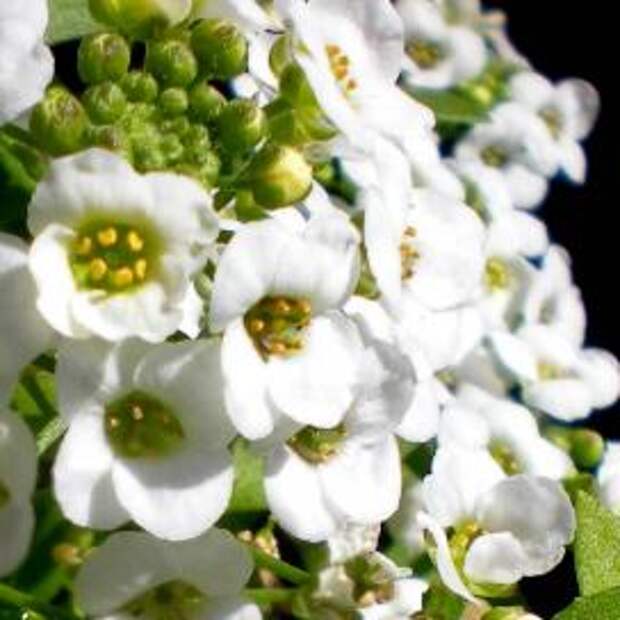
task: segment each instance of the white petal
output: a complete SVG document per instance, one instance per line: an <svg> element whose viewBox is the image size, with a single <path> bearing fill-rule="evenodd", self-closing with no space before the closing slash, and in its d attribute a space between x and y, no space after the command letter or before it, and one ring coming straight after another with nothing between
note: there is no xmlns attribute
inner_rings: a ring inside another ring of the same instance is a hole
<svg viewBox="0 0 620 620"><path fill-rule="evenodd" d="M21 504L12 502L0 509L0 539L3 543L0 547L0 579L18 568L21 563L25 560L28 553L35 523L34 512L29 502Z"/></svg>
<svg viewBox="0 0 620 620"><path fill-rule="evenodd" d="M361 352L361 345L357 329L352 321L337 312L313 319L306 332L302 350L289 357L272 356L268 363L269 394L276 406L293 419L303 424L327 428L335 426L341 421L353 401Z"/></svg>
<svg viewBox="0 0 620 620"><path fill-rule="evenodd" d="M582 146L571 138L566 138L561 141L559 146L560 150L560 164L562 169L569 179L575 183L582 184L586 181L587 165L587 158Z"/></svg>
<svg viewBox="0 0 620 620"><path fill-rule="evenodd" d="M536 112L538 112L553 97L554 91L554 87L546 78L539 74L528 71L524 71L519 73L511 79L509 85L511 97Z"/></svg>
<svg viewBox="0 0 620 620"><path fill-rule="evenodd" d="M0 481L9 491L11 501L19 504L28 502L34 490L37 473L37 450L34 438L26 423L16 414L11 411L0 409Z"/></svg>
<svg viewBox="0 0 620 620"><path fill-rule="evenodd" d="M245 602L242 598L238 597L232 598L218 598L208 602L199 612L192 616L191 620L262 620L262 615L260 609L254 604Z"/></svg>
<svg viewBox="0 0 620 620"><path fill-rule="evenodd" d="M521 380L527 380L534 381L538 379L538 372L537 359L534 353L528 344L511 334L497 331L489 335L489 341L493 352L501 366L515 377Z"/></svg>
<svg viewBox="0 0 620 620"><path fill-rule="evenodd" d="M55 496L65 516L78 525L100 529L113 529L130 520L128 513L121 506L112 484L111 473L113 456L105 438L102 417L88 414L76 417L72 422L61 444L53 471L54 490Z"/></svg>
<svg viewBox="0 0 620 620"><path fill-rule="evenodd" d="M464 571L469 578L480 583L503 584L510 584L517 583L522 578L527 561L522 545L510 532L487 534L475 539L468 551L465 560Z"/></svg>
<svg viewBox="0 0 620 620"><path fill-rule="evenodd" d="M586 418L590 413L593 407L592 398L592 392L583 380L567 378L545 381L525 386L522 392L522 397L527 404L561 420L569 422Z"/></svg>
<svg viewBox="0 0 620 620"><path fill-rule="evenodd" d="M568 101L572 112L571 117L571 123L574 137L578 140L582 140L590 134L597 119L600 111L601 103L599 94L593 85L585 81L577 79L568 79L559 84L558 89L558 95L561 101Z"/></svg>
<svg viewBox="0 0 620 620"><path fill-rule="evenodd" d="M544 176L528 169L520 164L516 163L509 166L504 172L504 177L512 198L516 207L526 209L533 209L537 207L542 203L546 196L548 191L548 183Z"/></svg>
<svg viewBox="0 0 620 620"><path fill-rule="evenodd" d="M620 367L617 359L612 353L598 349L586 349L581 352L578 367L578 372L590 389L592 397L592 403L595 408L604 408L613 405L617 400L620 394Z"/></svg>
<svg viewBox="0 0 620 620"><path fill-rule="evenodd" d="M275 518L285 530L298 538L312 542L324 541L337 530L338 521L328 508L322 489L317 468L306 462L288 447L280 446L273 453L267 463L265 474L265 488L268 504Z"/></svg>

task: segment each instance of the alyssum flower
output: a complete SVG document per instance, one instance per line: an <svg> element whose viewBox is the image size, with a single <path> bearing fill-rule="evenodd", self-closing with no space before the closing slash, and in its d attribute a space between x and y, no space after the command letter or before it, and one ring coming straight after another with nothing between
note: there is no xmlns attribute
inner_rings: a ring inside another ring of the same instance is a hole
<svg viewBox="0 0 620 620"><path fill-rule="evenodd" d="M209 195L194 181L176 174L156 173L140 176L123 159L108 152L96 149L54 161L48 174L38 186L29 208L29 228L35 238L30 251L29 263L38 291L37 308L45 320L65 337L85 339L94 335L115 342L134 335L151 342L162 341L178 328L183 318L183 304L192 284L191 279L204 264L219 229Z"/></svg>
<svg viewBox="0 0 620 620"><path fill-rule="evenodd" d="M117 345L107 345L97 341L73 342L62 349L58 369L59 407L70 427L60 447L54 468L54 488L56 497L65 515L75 523L98 529L114 529L131 520L160 538L178 540L193 538L207 530L225 511L232 491L233 477L232 459L227 447L235 433L224 409L219 342L205 341L152 346L133 338Z"/></svg>

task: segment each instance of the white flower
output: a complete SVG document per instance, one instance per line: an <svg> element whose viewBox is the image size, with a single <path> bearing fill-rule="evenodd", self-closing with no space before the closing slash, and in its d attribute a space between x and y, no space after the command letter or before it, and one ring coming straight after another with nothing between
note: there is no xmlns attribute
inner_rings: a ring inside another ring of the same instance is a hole
<svg viewBox="0 0 620 620"><path fill-rule="evenodd" d="M525 475L506 477L497 463L485 451L464 449L452 445L448 447L440 447L434 459L432 473L424 479L425 500L429 514L419 513L420 523L430 531L437 543L438 569L447 586L469 600L474 599L457 572L443 527L466 527L468 538L463 563L459 568L466 579L479 584L516 584L522 577L546 574L562 560L565 546L571 542L575 527L575 516L570 500L559 483L550 479ZM525 505L532 509L523 510Z"/></svg>
<svg viewBox="0 0 620 620"><path fill-rule="evenodd" d="M384 343L373 341L365 350L359 381L360 389L350 411L336 428L320 429L307 426L290 434L286 442L277 445L268 458L265 476L265 487L268 503L274 516L283 528L298 538L315 542L333 537L344 524L373 526L388 518L397 508L400 496L401 476L398 446L393 434L410 405L414 384L413 368L407 358Z"/></svg>
<svg viewBox="0 0 620 620"><path fill-rule="evenodd" d="M142 532L120 532L109 537L102 546L89 555L76 579L76 598L82 610L91 618L110 620L181 618L188 620L260 620L261 614L256 606L245 601L242 592L252 573L252 561L249 553L228 531L212 529L199 537L187 542L164 542Z"/></svg>
<svg viewBox="0 0 620 620"><path fill-rule="evenodd" d="M529 71L520 73L513 77L509 86L512 99L529 108L543 120L555 143L561 168L572 182L581 183L585 182L587 162L583 149L579 143L589 135L597 119L600 109L600 100L597 90L590 84L582 80L574 79L565 80L555 85L541 75Z"/></svg>
<svg viewBox="0 0 620 620"><path fill-rule="evenodd" d="M499 464L505 472L511 475L521 473L561 480L573 473L574 468L568 454L541 436L536 419L528 409L510 400L495 397L474 386L465 384L458 387L456 404L446 408L443 414L438 438L440 445L453 443L474 449L486 449Z"/></svg>
<svg viewBox="0 0 620 620"><path fill-rule="evenodd" d="M604 456L597 473L597 478L598 494L604 505L614 512L620 512L620 443L612 441L607 443Z"/></svg>
<svg viewBox="0 0 620 620"><path fill-rule="evenodd" d="M545 256L540 269L535 271L528 283L528 287L523 299L521 311L523 321L527 324L542 324L548 326L568 340L576 347L582 346L585 338L586 320L586 313L580 290L573 284L570 255L564 249L555 245L550 248Z"/></svg>
<svg viewBox="0 0 620 620"><path fill-rule="evenodd" d="M516 207L529 209L538 206L546 196L548 184L545 177L552 177L558 170L557 150L550 134L544 122L527 108L517 103L509 102L501 104L491 112L489 121L478 124L457 144L455 155L458 161L479 160L487 166L501 172Z"/></svg>
<svg viewBox="0 0 620 620"><path fill-rule="evenodd" d="M27 555L34 527L34 512L30 502L35 486L37 470L37 449L32 435L24 422L14 413L3 408L0 411L0 541L0 577L4 577L15 570Z"/></svg>
<svg viewBox="0 0 620 620"><path fill-rule="evenodd" d="M178 175L161 173L140 176L121 157L97 149L54 161L48 174L38 187L30 205L29 226L35 238L30 253L30 267L38 288L37 307L44 318L61 334L75 338L100 337L114 342L134 335L152 342L162 341L178 328L183 318L183 304L191 285L191 277L206 263L206 252L217 236L218 227L209 196L194 181Z"/></svg>
<svg viewBox="0 0 620 620"><path fill-rule="evenodd" d="M488 338L502 368L521 385L523 399L526 404L561 420L572 421L587 417L593 410L608 407L616 401L620 393L620 372L617 359L609 352L593 348L583 349L576 347L551 327L541 324L532 324L521 327L515 334L494 333Z"/></svg>
<svg viewBox="0 0 620 620"><path fill-rule="evenodd" d="M448 22L442 12L439 6L428 0L398 0L395 6L404 22L406 55L404 67L404 78L411 86L436 89L445 89L477 76L483 71L488 55L483 38L469 27Z"/></svg>
<svg viewBox="0 0 620 620"><path fill-rule="evenodd" d="M247 225L238 231L223 253L216 272L210 310L211 329L224 332L222 359L228 411L239 432L252 440L265 437L273 431L275 423L282 412L299 423L325 428L332 427L340 422L353 401L361 345L356 327L340 310L351 294L359 275L359 236L346 217L335 210L313 216L307 222L293 209L280 212L277 218Z"/></svg>
<svg viewBox="0 0 620 620"><path fill-rule="evenodd" d="M43 97L45 89L53 77L54 61L51 52L44 43L44 36L48 20L48 8L46 0L23 0L19 2L3 2L0 6L0 126L15 119L32 107Z"/></svg>
<svg viewBox="0 0 620 620"><path fill-rule="evenodd" d="M75 523L98 529L113 529L131 520L160 538L179 540L195 537L210 527L225 511L232 491L233 467L227 446L235 433L226 415L221 385L220 346L214 340L152 346L133 338L113 346L94 341L69 343L61 349L57 374L60 410L70 427L61 445L54 469L55 494L66 516Z"/></svg>
<svg viewBox="0 0 620 620"><path fill-rule="evenodd" d="M36 287L28 268L28 246L18 238L0 233L0 300L0 405L8 404L14 386L24 366L55 343L54 333L43 320L36 308Z"/></svg>

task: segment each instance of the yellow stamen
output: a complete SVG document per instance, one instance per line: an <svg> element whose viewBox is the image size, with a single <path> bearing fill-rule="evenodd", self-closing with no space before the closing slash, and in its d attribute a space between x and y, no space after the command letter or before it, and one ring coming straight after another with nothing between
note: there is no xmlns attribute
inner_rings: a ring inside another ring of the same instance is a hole
<svg viewBox="0 0 620 620"><path fill-rule="evenodd" d="M97 282L102 280L106 275L108 271L108 266L104 259L99 258L95 258L90 262L89 267L89 275L92 280Z"/></svg>
<svg viewBox="0 0 620 620"><path fill-rule="evenodd" d="M130 250L137 253L142 251L145 244L142 238L137 232L132 230L128 233L126 239L128 247L129 245Z"/></svg>
<svg viewBox="0 0 620 620"><path fill-rule="evenodd" d="M134 272L137 280L141 281L145 280L147 273L148 264L146 259L140 259L135 262L134 267Z"/></svg>
<svg viewBox="0 0 620 620"><path fill-rule="evenodd" d="M79 256L88 256L92 252L93 244L91 237L86 236L78 239L75 245L74 252Z"/></svg>
<svg viewBox="0 0 620 620"><path fill-rule="evenodd" d="M134 280L134 274L132 270L126 266L115 271L112 275L112 284L118 288L125 288L133 284Z"/></svg>
<svg viewBox="0 0 620 620"><path fill-rule="evenodd" d="M118 233L115 227L109 227L101 230L97 233L97 239L99 243L102 247L108 247L112 246L116 244L118 240Z"/></svg>

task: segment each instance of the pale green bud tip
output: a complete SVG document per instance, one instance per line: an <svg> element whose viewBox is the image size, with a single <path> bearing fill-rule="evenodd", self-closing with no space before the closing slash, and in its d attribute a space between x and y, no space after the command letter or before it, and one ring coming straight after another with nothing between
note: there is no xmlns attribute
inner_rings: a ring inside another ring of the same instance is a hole
<svg viewBox="0 0 620 620"><path fill-rule="evenodd" d="M149 45L147 50L146 67L163 85L184 87L192 83L198 74L198 67L196 58L187 44L180 40L155 41Z"/></svg>
<svg viewBox="0 0 620 620"><path fill-rule="evenodd" d="M251 190L257 203L265 208L272 209L284 207L301 201L308 195L312 187L313 176L311 167L300 152L292 147L269 144L262 149L255 157L251 164L244 180L245 185Z"/></svg>
<svg viewBox="0 0 620 620"><path fill-rule="evenodd" d="M218 134L223 147L230 152L246 152L256 146L266 136L267 124L266 115L260 107L250 100L238 99L225 106L217 119Z"/></svg>
<svg viewBox="0 0 620 620"><path fill-rule="evenodd" d="M183 115L188 110L188 96L185 90L178 88L169 88L164 91L161 94L159 102L161 111L166 117L173 118Z"/></svg>
<svg viewBox="0 0 620 620"><path fill-rule="evenodd" d="M127 104L127 99L122 89L116 84L112 82L107 82L90 87L83 95L83 103L90 118L93 123L102 125L111 124L118 120L125 111Z"/></svg>
<svg viewBox="0 0 620 620"><path fill-rule="evenodd" d="M151 74L141 71L132 71L124 76L121 82L121 85L129 101L134 102L152 103L156 100L159 92L159 87L157 82Z"/></svg>
<svg viewBox="0 0 620 620"><path fill-rule="evenodd" d="M30 120L30 130L43 149L53 155L63 155L77 151L83 146L84 138L89 123L86 113L79 100L62 87L54 86L48 90L44 99L34 108Z"/></svg>
<svg viewBox="0 0 620 620"><path fill-rule="evenodd" d="M605 443L603 437L596 432L588 429L581 429L573 431L571 438L572 442L570 454L577 466L581 468L590 469L596 467L602 458L605 448Z"/></svg>
<svg viewBox="0 0 620 620"><path fill-rule="evenodd" d="M130 64L131 52L129 45L123 37L117 34L109 33L101 33L85 37L81 42L78 53L78 69L81 79L88 84L96 84L110 80L115 81L121 79L127 72Z"/></svg>
<svg viewBox="0 0 620 620"><path fill-rule="evenodd" d="M201 64L204 71L212 77L224 80L232 78L246 71L248 59L248 45L246 39L238 28L230 22L220 19L208 19L202 21L193 29L191 42L192 47Z"/></svg>
<svg viewBox="0 0 620 620"><path fill-rule="evenodd" d="M221 93L207 82L203 81L194 86L190 93L190 108L192 115L197 121L205 123L211 123L218 117L226 105L227 101Z"/></svg>

